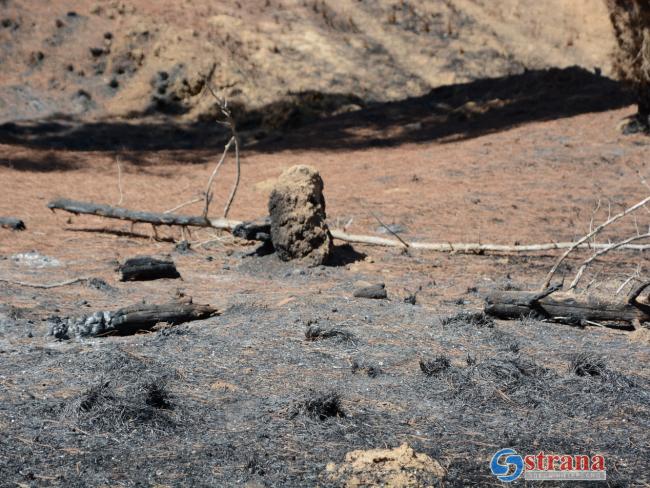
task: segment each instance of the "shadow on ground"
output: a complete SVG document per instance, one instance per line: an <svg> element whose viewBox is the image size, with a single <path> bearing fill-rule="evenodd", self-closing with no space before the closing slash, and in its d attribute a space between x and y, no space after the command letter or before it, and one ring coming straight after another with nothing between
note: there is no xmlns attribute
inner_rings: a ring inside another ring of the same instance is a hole
<svg viewBox="0 0 650 488"><path fill-rule="evenodd" d="M262 152L288 149L331 150L389 146L438 140L467 139L530 122L555 119L623 107L633 103L633 99L618 82L577 67L530 71L521 74L440 87L423 96L390 103L375 103L361 100L351 95L331 95L312 92L291 95L288 99L254 111L238 110L239 127L250 150ZM67 117L58 117L53 119L11 123L0 125L0 143L43 149L132 151L187 149L222 149L226 136L224 129L210 120L183 125L171 118L153 118L86 122ZM9 159L1 159L0 165L17 166ZM139 159L135 154L132 161L137 164Z"/></svg>

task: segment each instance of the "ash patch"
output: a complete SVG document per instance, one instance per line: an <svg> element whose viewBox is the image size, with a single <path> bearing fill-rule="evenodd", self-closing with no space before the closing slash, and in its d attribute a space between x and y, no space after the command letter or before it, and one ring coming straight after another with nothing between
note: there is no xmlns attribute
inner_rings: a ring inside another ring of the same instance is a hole
<svg viewBox="0 0 650 488"><path fill-rule="evenodd" d="M35 268L56 267L61 266L61 262L58 259L43 255L36 251L30 251L30 252L14 254L9 258L14 262L19 265Z"/></svg>

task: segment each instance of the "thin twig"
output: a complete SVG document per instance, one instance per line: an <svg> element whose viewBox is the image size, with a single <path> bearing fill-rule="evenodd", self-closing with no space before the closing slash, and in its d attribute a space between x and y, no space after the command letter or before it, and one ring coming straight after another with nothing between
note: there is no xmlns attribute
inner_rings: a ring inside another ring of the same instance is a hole
<svg viewBox="0 0 650 488"><path fill-rule="evenodd" d="M231 136L231 138L226 145L223 153L219 161L215 167L208 181L208 182L205 194L205 202L203 214L203 218L207 218L209 208L212 198L212 194L210 190L214 180L221 166L224 162L231 145L235 142L235 138Z"/></svg>
<svg viewBox="0 0 650 488"><path fill-rule="evenodd" d="M3 282L15 285L43 289L49 289L59 287L66 286L89 280L91 278L85 277L81 277L62 282L49 284L45 284L31 283L0 278L0 282Z"/></svg>
<svg viewBox="0 0 650 488"><path fill-rule="evenodd" d="M227 202L225 206L223 214L223 218L227 218L229 211L236 194L239 185L241 173L240 161L239 146L239 139L233 122L231 120L231 129L233 133L233 138L235 146L236 173L236 178Z"/></svg>
<svg viewBox="0 0 650 488"><path fill-rule="evenodd" d="M634 273L623 282L616 291L616 295L620 294L620 293L630 282L634 280L638 280L639 275L640 277L640 272L641 266L638 264L636 269Z"/></svg>
<svg viewBox="0 0 650 488"><path fill-rule="evenodd" d="M559 267L569 254L575 249L599 233L605 228L623 217L646 205L650 200L650 196L649 196L639 202L616 215L610 218L605 222L597 227L589 233L574 243L556 262L547 275L540 289L547 289L553 277Z"/></svg>
<svg viewBox="0 0 650 488"><path fill-rule="evenodd" d="M577 285L587 267L598 258L611 251L617 248L635 241L643 239L650 238L650 233L640 235L636 235L618 242L610 245L600 250L584 261L581 265L573 280L569 286L568 290L574 289Z"/></svg>
<svg viewBox="0 0 650 488"><path fill-rule="evenodd" d="M411 246L405 241L395 232L378 217L374 212L370 210L370 214L377 220L380 225L384 227L387 231L395 237L404 245L405 249L409 250L407 249Z"/></svg>
<svg viewBox="0 0 650 488"><path fill-rule="evenodd" d="M120 194L119 200L116 205L120 205L123 203L123 199L122 178L122 173L120 161L119 156L116 156L115 159L118 171L118 182L119 196Z"/></svg>
<svg viewBox="0 0 650 488"><path fill-rule="evenodd" d="M196 203L203 201L205 197L202 195L186 202L182 203L171 209L165 211L162 213L167 214L172 213L180 209L193 204Z"/></svg>

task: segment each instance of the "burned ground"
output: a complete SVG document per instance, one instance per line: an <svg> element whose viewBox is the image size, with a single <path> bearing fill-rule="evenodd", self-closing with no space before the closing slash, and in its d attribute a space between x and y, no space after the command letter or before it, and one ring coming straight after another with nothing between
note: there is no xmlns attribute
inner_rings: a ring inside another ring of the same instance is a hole
<svg viewBox="0 0 650 488"><path fill-rule="evenodd" d="M192 266L192 279L225 280L228 284L219 297L210 292L216 303L229 303L222 316L136 336L61 341L45 338L45 323L38 319L59 300L59 292L45 293L4 284L0 286L18 302L36 300L43 308L2 308L2 429L0 470L3 482L39 486L159 485L216 486L250 483L254 486L337 486L324 475L326 463L342 461L348 451L399 445L403 442L441 462L448 472L445 486L485 485L494 483L486 464L497 449L510 446L521 452L600 452L607 458L609 487L647 483L647 436L650 408L650 383L643 368L649 349L646 343L633 343L626 334L602 329L583 329L528 320L492 323L473 311L481 305L476 293L467 294L467 304L410 305L392 293L388 300L352 299L355 279L368 277L347 267L301 268L272 256L249 257L234 252L215 276L214 263L196 255L183 258L181 269ZM94 304L132 300L133 285L115 284L117 290L77 289ZM304 332L311 327L354 335L354 341L326 335L309 341ZM395 253L375 251L376 258L405 267L412 258ZM172 293L174 280L157 283L161 294ZM432 478L420 481L434 486L440 481ZM358 374L371 365L373 373ZM419 363L430 365L425 375Z"/></svg>

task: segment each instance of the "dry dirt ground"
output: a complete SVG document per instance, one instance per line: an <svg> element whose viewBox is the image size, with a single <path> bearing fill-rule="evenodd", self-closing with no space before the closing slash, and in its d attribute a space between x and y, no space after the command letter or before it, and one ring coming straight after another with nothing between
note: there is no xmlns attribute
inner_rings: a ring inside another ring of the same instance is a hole
<svg viewBox="0 0 650 488"><path fill-rule="evenodd" d="M454 255L411 253L356 245L339 251L339 262L315 268L281 262L273 255L248 255L255 247L205 229L192 232L190 253L175 251L178 229L160 229L155 242L148 227L50 212L44 205L58 195L162 212L192 198L203 189L224 138L204 127L161 120L156 123L72 123L67 127L38 123L4 126L0 148L0 214L24 218L27 231L0 230L0 278L46 284L82 276L105 280L45 290L0 282L0 486L340 486L357 481L371 485L398 479L415 486L487 486L499 484L489 473L488 461L497 449L510 446L521 452L602 453L607 460L608 486L647 486L650 380L647 369L650 346L642 334L596 327L586 329L531 320L495 322L462 314L481 310L484 293L500 288L537 288L556 255ZM441 88L419 99L387 104L303 126L284 135L244 145L242 184L231 217L247 219L265 215L268 194L275 178L290 165L304 163L318 167L324 179L329 223L336 228L348 222L350 232L376 234L383 232L371 212L412 240L529 243L574 239L586 232L593 217L597 222L643 197L649 141L644 136L621 136L615 126L634 109L614 82L571 68ZM219 317L134 336L58 341L46 336L48 316L76 316L136 303L168 301L178 290L223 310ZM115 262L141 254L172 255L183 279L121 284L114 274ZM644 253L622 252L598 264L582 284L610 294L639 266L642 277L648 272ZM396 474L391 464L355 470L345 462L364 457L351 451L396 448L405 443L419 455ZM351 298L357 281L386 282L388 301ZM218 179L214 212L220 209L234 174L231 160ZM340 331L332 337L306 341L308 326ZM603 239L626 236L635 230L632 221L612 229ZM418 362L437 359L440 366L430 377L422 373ZM572 367L577 354L586 358L591 367ZM577 255L560 273L569 276L579 260ZM418 297L415 305L403 301L412 292ZM648 216L640 213L637 225L644 226ZM490 105L493 95L509 101ZM125 145L116 148L110 141L121 138ZM197 205L183 210L198 214Z"/></svg>
<svg viewBox="0 0 650 488"><path fill-rule="evenodd" d="M214 101L198 94L207 80L251 119L263 117L267 126L274 127L283 121L273 120L278 104L291 106L307 97L307 114L357 110L366 104L398 100L426 94L432 87L550 67L580 66L610 74L610 55L615 43L604 0L547 0L541 3L536 0L408 0L256 0L217 2L210 0L124 0L51 0L45 3L28 0L3 0L0 4L0 122L50 116L62 113L96 117L172 113L194 120L214 114ZM313 92L327 95L327 105L308 99Z"/></svg>

